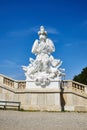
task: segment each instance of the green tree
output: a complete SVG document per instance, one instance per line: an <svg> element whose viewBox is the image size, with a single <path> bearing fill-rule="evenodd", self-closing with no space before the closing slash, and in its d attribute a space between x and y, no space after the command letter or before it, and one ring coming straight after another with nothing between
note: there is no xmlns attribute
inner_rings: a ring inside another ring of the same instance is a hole
<svg viewBox="0 0 87 130"><path fill-rule="evenodd" d="M87 85L87 67L83 68L83 69L80 74L74 76L73 80L84 84Z"/></svg>

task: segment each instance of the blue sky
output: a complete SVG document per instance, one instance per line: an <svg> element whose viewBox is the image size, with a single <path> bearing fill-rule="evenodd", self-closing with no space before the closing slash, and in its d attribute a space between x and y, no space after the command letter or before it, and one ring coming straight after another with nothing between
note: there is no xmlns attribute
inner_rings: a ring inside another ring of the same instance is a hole
<svg viewBox="0 0 87 130"><path fill-rule="evenodd" d="M37 30L38 32L40 26L43 25L46 29L48 32L48 37L53 41L56 48L56 52L52 54L55 58L60 59L63 61L62 68L65 68L66 72L65 70L66 75L65 79L72 79L74 75L76 75L80 73L83 68L87 66L87 1L85 0L43 0L45 1L37 0L0 0L0 73L10 77L18 80L21 79L25 79L24 72L21 67L23 65L27 66L29 63L29 57L35 58L35 56L31 53L31 49L34 41L36 39L38 39Z"/></svg>

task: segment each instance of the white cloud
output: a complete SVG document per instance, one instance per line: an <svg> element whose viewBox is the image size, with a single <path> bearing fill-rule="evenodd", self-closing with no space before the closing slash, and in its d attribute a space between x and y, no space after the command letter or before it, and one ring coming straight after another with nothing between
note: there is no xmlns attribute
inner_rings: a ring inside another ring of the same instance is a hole
<svg viewBox="0 0 87 130"><path fill-rule="evenodd" d="M72 46L72 43L66 43L65 46L68 47Z"/></svg>
<svg viewBox="0 0 87 130"><path fill-rule="evenodd" d="M19 65L17 65L17 63L10 60L4 60L0 65L0 67L6 68L10 68L19 67Z"/></svg>
<svg viewBox="0 0 87 130"><path fill-rule="evenodd" d="M9 74L9 78L10 77L16 80L24 80L25 78L25 77L24 73L20 72L21 73L17 72L14 72L14 75L13 73Z"/></svg>
<svg viewBox="0 0 87 130"><path fill-rule="evenodd" d="M13 37L17 37L26 36L33 33L37 33L39 31L40 27L38 26L34 26L36 27L32 27L28 29L24 29L13 31L7 33L8 36ZM45 29L48 33L56 35L60 34L59 33L59 32L56 28L52 27L46 27Z"/></svg>
<svg viewBox="0 0 87 130"><path fill-rule="evenodd" d="M30 30L31 33L37 33L39 31L40 27L38 26L34 26L36 27L31 27Z"/></svg>
<svg viewBox="0 0 87 130"><path fill-rule="evenodd" d="M51 27L47 27L46 29L48 33L58 35L59 33L59 31L55 28Z"/></svg>
<svg viewBox="0 0 87 130"><path fill-rule="evenodd" d="M12 37L22 37L26 36L30 34L37 33L39 31L39 27L37 26L33 27L27 29L15 30L7 33L7 36Z"/></svg>
<svg viewBox="0 0 87 130"><path fill-rule="evenodd" d="M5 75L11 78L16 79L21 79L19 80L24 79L24 73L21 67L22 66L13 61L9 60L4 60L4 62L3 60L1 64L0 62L0 72Z"/></svg>
<svg viewBox="0 0 87 130"><path fill-rule="evenodd" d="M31 30L29 29L22 29L24 30L20 30L9 32L7 34L8 36L13 37L17 37L26 36L31 33Z"/></svg>

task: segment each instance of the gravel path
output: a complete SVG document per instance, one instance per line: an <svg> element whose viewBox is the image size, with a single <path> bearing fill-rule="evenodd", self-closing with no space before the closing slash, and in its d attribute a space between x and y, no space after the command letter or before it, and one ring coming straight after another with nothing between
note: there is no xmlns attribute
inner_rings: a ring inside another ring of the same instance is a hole
<svg viewBox="0 0 87 130"><path fill-rule="evenodd" d="M87 130L87 113L78 113L70 112L68 113L69 112L62 113L52 112L54 113L50 112L26 112L16 111L0 110L0 130Z"/></svg>

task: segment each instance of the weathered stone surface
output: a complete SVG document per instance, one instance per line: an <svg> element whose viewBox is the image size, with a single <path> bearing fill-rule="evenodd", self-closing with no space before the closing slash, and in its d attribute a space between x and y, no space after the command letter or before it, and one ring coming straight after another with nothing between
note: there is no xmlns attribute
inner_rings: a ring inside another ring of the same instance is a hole
<svg viewBox="0 0 87 130"><path fill-rule="evenodd" d="M87 111L87 92L85 91L87 86L73 81L64 81L65 83L65 85L62 85L63 90L59 89L57 81L53 82L52 82L55 86L55 87L50 88L52 87L40 88L32 88L26 89L25 87L21 87L21 86L17 88L19 82L23 82L24 84L24 81L18 81L18 82L12 79L10 81L10 79L6 77L6 81L10 82L12 81L16 82L17 87L9 86L10 84L6 82L6 84L2 82L0 85L0 100L6 101L4 100L11 101L20 101L21 103L21 109L28 110L32 110L49 111L59 111L63 110L68 111ZM4 77L5 76L2 76L2 80ZM3 79L2 81L4 81ZM57 85L57 88L56 86ZM78 87L79 86L81 87Z"/></svg>

